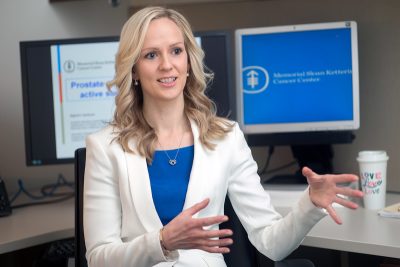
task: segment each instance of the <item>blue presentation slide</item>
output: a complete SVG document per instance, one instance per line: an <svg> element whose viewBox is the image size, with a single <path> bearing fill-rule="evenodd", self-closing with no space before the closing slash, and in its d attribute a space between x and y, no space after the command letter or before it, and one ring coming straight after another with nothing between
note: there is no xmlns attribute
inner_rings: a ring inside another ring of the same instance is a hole
<svg viewBox="0 0 400 267"><path fill-rule="evenodd" d="M353 120L353 115L351 33L350 28L338 29L298 31L290 32L246 35L242 36L242 49L243 53L242 64L243 98L244 124L267 124L342 121Z"/></svg>

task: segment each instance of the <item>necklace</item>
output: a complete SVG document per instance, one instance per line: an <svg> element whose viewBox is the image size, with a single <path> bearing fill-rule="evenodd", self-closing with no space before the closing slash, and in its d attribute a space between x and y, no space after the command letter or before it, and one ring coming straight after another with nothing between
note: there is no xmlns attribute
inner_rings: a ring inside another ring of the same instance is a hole
<svg viewBox="0 0 400 267"><path fill-rule="evenodd" d="M172 159L167 152L163 147L159 141L157 138L157 140L160 146L166 155L169 160L170 161L168 161L171 166L173 166L177 164L177 158L181 147L181 143L183 139L184 134L183 132L178 146L178 148L174 158Z"/></svg>

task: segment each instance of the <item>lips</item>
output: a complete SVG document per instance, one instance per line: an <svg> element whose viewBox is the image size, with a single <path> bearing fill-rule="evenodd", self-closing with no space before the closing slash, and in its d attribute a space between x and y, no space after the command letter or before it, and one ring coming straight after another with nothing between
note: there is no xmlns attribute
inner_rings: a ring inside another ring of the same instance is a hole
<svg viewBox="0 0 400 267"><path fill-rule="evenodd" d="M164 78L158 79L159 82L167 84L171 83L175 81L176 81L177 77L168 77Z"/></svg>

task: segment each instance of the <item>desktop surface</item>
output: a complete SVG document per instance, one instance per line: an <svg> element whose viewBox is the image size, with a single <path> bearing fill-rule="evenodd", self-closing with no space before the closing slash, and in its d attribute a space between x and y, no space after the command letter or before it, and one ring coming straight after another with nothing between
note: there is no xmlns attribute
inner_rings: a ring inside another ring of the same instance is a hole
<svg viewBox="0 0 400 267"><path fill-rule="evenodd" d="M50 204L40 205L14 209L10 216L0 218L0 254L21 249L26 248L45 243L66 238L74 237L74 199L70 199L66 201Z"/></svg>
<svg viewBox="0 0 400 267"><path fill-rule="evenodd" d="M343 225L336 225L328 216L322 219L307 235L301 245L307 246L367 254L395 258L399 258L400 240L397 233L400 228L400 219L379 217L377 212L360 208L356 210L351 210L337 206L337 211L343 220ZM67 201L45 205L33 206L14 210L11 216L0 218L0 254L9 252L74 236L74 199ZM281 214L287 214L306 188L306 185L280 185L264 186L271 196L272 203ZM387 205L400 202L400 194L388 193L387 198Z"/></svg>
<svg viewBox="0 0 400 267"><path fill-rule="evenodd" d="M395 258L400 258L400 240L397 233L400 228L400 219L394 218L388 218L379 216L376 211L366 209L362 207L355 210L351 210L338 205L334 205L337 212L342 219L343 225L337 225L328 215L324 218L312 228L303 241L302 245L306 246L329 249ZM290 212L292 206L301 196L307 185L291 184L292 185L276 184L265 184L264 189L270 194L272 203L281 214L285 215ZM389 205L400 202L400 194L387 193L386 205Z"/></svg>

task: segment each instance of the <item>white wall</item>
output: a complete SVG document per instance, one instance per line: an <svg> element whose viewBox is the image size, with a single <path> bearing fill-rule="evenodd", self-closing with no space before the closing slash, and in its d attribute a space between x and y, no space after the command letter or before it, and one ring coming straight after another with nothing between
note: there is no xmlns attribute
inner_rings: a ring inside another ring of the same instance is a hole
<svg viewBox="0 0 400 267"><path fill-rule="evenodd" d="M334 147L336 153L335 165L338 172L357 172L356 155L360 149L386 149L390 156L388 173L389 177L389 190L400 191L400 104L400 82L399 78L400 62L400 2L396 0L281 0L276 1L238 1L234 4L195 4L191 7L184 8L191 22L198 30L217 29L256 25L261 26L353 19L359 22L361 129L356 132L357 137L353 145L338 145ZM127 16L127 5L134 5L127 0L122 0L121 6L114 8L109 7L106 0L89 0L66 3L49 4L48 0L1 0L0 5L0 127L0 176L5 178L10 192L15 188L17 178L22 177L29 187L36 186L55 181L58 173L63 173L68 179L73 180L73 165L61 165L41 167L26 167L23 124L22 95L20 73L19 41L28 40L117 35ZM271 164L275 166L290 159L288 148L278 148L278 153ZM266 151L262 148L254 150L261 164ZM254 16L253 12L262 12L262 16ZM221 14L228 14L225 18L221 19Z"/></svg>
<svg viewBox="0 0 400 267"><path fill-rule="evenodd" d="M25 150L23 120L22 95L20 69L19 41L36 40L103 36L118 35L123 24L127 17L127 3L123 0L119 7L115 8L110 7L107 0L93 0L64 2L50 4L48 0L1 0L0 5L0 58L1 62L0 67L0 176L5 179L8 191L16 191L17 178L23 178L24 182L28 188L40 187L44 184L55 182L57 176L60 172L69 180L73 181L73 165L58 165L42 167L26 167L25 160Z"/></svg>

